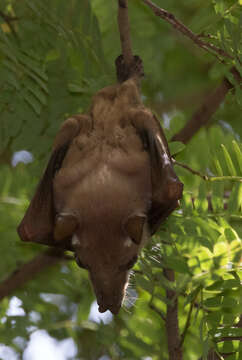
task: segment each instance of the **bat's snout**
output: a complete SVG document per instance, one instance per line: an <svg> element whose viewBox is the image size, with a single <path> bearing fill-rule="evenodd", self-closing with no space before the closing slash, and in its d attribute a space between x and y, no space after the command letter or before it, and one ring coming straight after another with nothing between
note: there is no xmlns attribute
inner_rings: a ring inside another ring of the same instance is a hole
<svg viewBox="0 0 242 360"><path fill-rule="evenodd" d="M101 295L97 296L97 302L99 306L99 309L98 309L100 313L103 313L108 310L112 312L114 315L118 314L122 304L122 300L123 296L115 295L111 296L109 295L99 294Z"/></svg>
<svg viewBox="0 0 242 360"><path fill-rule="evenodd" d="M122 305L122 302L125 295L125 289L127 282L128 272L125 271L119 272L114 269L106 271L99 269L99 271L89 271L90 276L96 296L99 308L99 312L103 313L109 309L115 316L119 311Z"/></svg>
<svg viewBox="0 0 242 360"><path fill-rule="evenodd" d="M98 309L100 313L103 313L107 311L108 310L112 312L112 314L117 315L121 307L121 302L118 306L118 304L114 304L112 303L110 304L100 304Z"/></svg>

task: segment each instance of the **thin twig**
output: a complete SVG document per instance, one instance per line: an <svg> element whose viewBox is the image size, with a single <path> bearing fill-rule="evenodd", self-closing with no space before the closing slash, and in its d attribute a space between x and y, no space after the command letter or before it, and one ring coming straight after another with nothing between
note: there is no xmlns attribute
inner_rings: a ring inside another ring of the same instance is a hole
<svg viewBox="0 0 242 360"><path fill-rule="evenodd" d="M131 46L130 29L128 11L128 1L126 0L118 0L118 21L120 37L122 52L124 60L127 66L131 64L133 60L132 45Z"/></svg>
<svg viewBox="0 0 242 360"><path fill-rule="evenodd" d="M153 296L154 298L153 292L150 300L149 303L150 310L151 309L159 315L163 321L166 321L165 314L153 304Z"/></svg>
<svg viewBox="0 0 242 360"><path fill-rule="evenodd" d="M224 100L229 91L234 88L234 85L229 82L225 77L222 82L215 90L208 94L208 95L202 104L187 123L178 133L173 136L172 140L187 143L201 127L205 126L211 119L213 114L216 112L220 105ZM221 49L210 43L203 41L200 34L198 35L194 33L188 28L171 13L161 8L160 8L149 0L141 0L152 9L155 14L171 24L175 29L192 40L195 44L209 52L213 51L212 54L215 55L221 62L221 60L218 56L222 56L225 58L234 59L232 56L222 49ZM235 67L230 68L230 72L233 76L235 81L240 85L242 82L242 78L238 71L237 71Z"/></svg>
<svg viewBox="0 0 242 360"><path fill-rule="evenodd" d="M199 172L191 168L185 164L179 162L174 159L172 159L174 165L180 166L181 167L187 170L193 174L198 176L202 178L203 180L211 182L220 181L224 181L228 180L229 181L242 182L242 177L238 176L209 176L202 174Z"/></svg>
<svg viewBox="0 0 242 360"><path fill-rule="evenodd" d="M172 158L172 160L173 164L181 167L187 170L193 174L198 176L202 178L204 180L208 180L208 176L204 175L199 172L195 170L194 170L187 165L177 161L176 160Z"/></svg>
<svg viewBox="0 0 242 360"><path fill-rule="evenodd" d="M230 353L223 354L225 353L218 354L217 350L211 349L209 352L207 360L217 360L221 359L221 355L225 358L230 355L235 354L234 352ZM225 336L225 338L221 338L216 341L216 342L223 341L236 340L234 337L230 337L226 338ZM242 328L242 314L240 317L240 322L239 320L238 324L234 325L235 327ZM202 358L199 358L199 360L202 360ZM242 340L240 339L242 338L238 339L237 340Z"/></svg>
<svg viewBox="0 0 242 360"><path fill-rule="evenodd" d="M227 341L239 340L242 341L242 336L230 336L226 337L223 337L216 340L217 343Z"/></svg>
<svg viewBox="0 0 242 360"><path fill-rule="evenodd" d="M177 30L189 38L196 44L201 48L202 48L207 51L212 52L209 50L212 50L213 55L215 53L220 56L233 60L234 59L232 56L222 49L217 47L213 44L206 42L201 39L201 36L194 33L179 20L171 13L159 7L155 4L153 3L149 0L142 0L143 2L151 8L155 15L160 17L169 23Z"/></svg>
<svg viewBox="0 0 242 360"><path fill-rule="evenodd" d="M157 308L153 303L149 303L149 305L150 309L151 309L157 313L162 319L164 321L166 321L166 319L162 311Z"/></svg>
<svg viewBox="0 0 242 360"><path fill-rule="evenodd" d="M180 346L181 348L183 344L189 327L191 322L191 318L193 307L194 307L195 299L190 303L190 306L186 322L184 329L180 337Z"/></svg>

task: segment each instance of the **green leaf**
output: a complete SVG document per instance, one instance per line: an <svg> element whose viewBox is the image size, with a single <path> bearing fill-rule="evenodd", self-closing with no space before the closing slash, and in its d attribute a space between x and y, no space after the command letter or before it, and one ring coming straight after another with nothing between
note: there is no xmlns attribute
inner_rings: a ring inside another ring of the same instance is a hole
<svg viewBox="0 0 242 360"><path fill-rule="evenodd" d="M40 115L42 107L42 106L31 93L27 93L27 91L24 95L24 98L25 100L35 112L38 115Z"/></svg>
<svg viewBox="0 0 242 360"><path fill-rule="evenodd" d="M225 328L220 328L215 330L214 334L218 339L224 337L241 337L242 335L242 328L230 327L223 327Z"/></svg>
<svg viewBox="0 0 242 360"><path fill-rule="evenodd" d="M212 297L205 300L204 299L204 303L203 303L205 307L212 308L220 308L222 304L222 298L219 296L215 296L217 297Z"/></svg>
<svg viewBox="0 0 242 360"><path fill-rule="evenodd" d="M226 148L222 143L221 145L223 152L224 156L229 172L230 175L232 176L236 176L237 174L235 167L228 151Z"/></svg>
<svg viewBox="0 0 242 360"><path fill-rule="evenodd" d="M212 188L212 192L211 197L212 208L215 213L224 210L224 183L222 182L216 182L211 184Z"/></svg>
<svg viewBox="0 0 242 360"><path fill-rule="evenodd" d="M178 272L179 273L184 273L186 274L190 272L189 268L187 264L186 260L180 257L176 256L172 255L174 256L166 256L163 261L164 263L164 267L170 268Z"/></svg>
<svg viewBox="0 0 242 360"><path fill-rule="evenodd" d="M195 300L201 290L201 285L200 285L196 288L190 293L186 297L184 304L184 307L188 304Z"/></svg>
<svg viewBox="0 0 242 360"><path fill-rule="evenodd" d="M151 294L153 293L153 289L154 287L153 283L149 280L147 280L144 276L136 275L136 282L138 286L139 286L146 291Z"/></svg>
<svg viewBox="0 0 242 360"><path fill-rule="evenodd" d="M168 144L171 155L172 156L173 156L181 152L185 149L186 146L182 142L174 141L173 142L169 142Z"/></svg>
<svg viewBox="0 0 242 360"><path fill-rule="evenodd" d="M33 61L30 57L25 54L18 53L18 60L25 68L27 67L30 71L34 73L41 79L46 82L47 80L48 82L48 77L45 72L44 69L41 68L41 64L39 62Z"/></svg>
<svg viewBox="0 0 242 360"><path fill-rule="evenodd" d="M237 234L236 234L235 230L234 230L231 228L226 228L224 232L225 235L228 241L230 242L238 238Z"/></svg>
<svg viewBox="0 0 242 360"><path fill-rule="evenodd" d="M230 213L234 213L239 211L242 206L242 185L241 183L237 183L233 186L228 202L228 209Z"/></svg>
<svg viewBox="0 0 242 360"><path fill-rule="evenodd" d="M223 176L223 171L220 163L218 159L216 158L214 158L214 162L215 168L217 172L218 177L219 176Z"/></svg>
<svg viewBox="0 0 242 360"><path fill-rule="evenodd" d="M233 139L232 143L234 151L236 155L237 160L239 165L240 171L240 175L242 175L242 154L239 144L234 140Z"/></svg>
<svg viewBox="0 0 242 360"><path fill-rule="evenodd" d="M71 83L73 84L68 84L68 88L71 93L83 94L84 93L88 94L90 93L90 89L84 87L77 84Z"/></svg>
<svg viewBox="0 0 242 360"><path fill-rule="evenodd" d="M238 351L237 353L229 355L230 356L226 356L226 360L240 360L241 358L241 352L239 353Z"/></svg>
<svg viewBox="0 0 242 360"><path fill-rule="evenodd" d="M208 221L198 217L196 218L194 218L194 222L197 223L197 224L205 234L208 234L210 238L214 241L216 241L219 235L217 231L215 231L211 225L212 225L212 221L210 224Z"/></svg>
<svg viewBox="0 0 242 360"><path fill-rule="evenodd" d="M215 290L219 290L221 291L227 289L238 288L240 285L240 281L235 279L231 279L227 280L219 280L215 282L211 285L207 287L206 286L206 290L211 291Z"/></svg>
<svg viewBox="0 0 242 360"><path fill-rule="evenodd" d="M47 101L47 98L45 93L37 86L35 86L37 85L33 83L28 86L28 89L35 97L40 103L42 105L46 105Z"/></svg>
<svg viewBox="0 0 242 360"><path fill-rule="evenodd" d="M218 343L218 348L219 352L227 354L227 353L231 353L236 352L237 349L238 351L238 347L239 339L236 343L236 341L224 341L220 343Z"/></svg>

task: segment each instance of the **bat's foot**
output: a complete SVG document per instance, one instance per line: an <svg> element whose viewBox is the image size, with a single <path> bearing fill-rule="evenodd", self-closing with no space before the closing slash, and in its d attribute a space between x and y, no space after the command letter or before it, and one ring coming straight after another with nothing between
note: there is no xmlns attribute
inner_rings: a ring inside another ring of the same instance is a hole
<svg viewBox="0 0 242 360"><path fill-rule="evenodd" d="M121 56L118 56L115 62L116 66L116 72L118 81L121 83L127 80L132 77L136 77L140 78L144 76L144 73L143 64L141 59L138 55L134 56L132 63L127 66L124 61L123 55L119 55Z"/></svg>

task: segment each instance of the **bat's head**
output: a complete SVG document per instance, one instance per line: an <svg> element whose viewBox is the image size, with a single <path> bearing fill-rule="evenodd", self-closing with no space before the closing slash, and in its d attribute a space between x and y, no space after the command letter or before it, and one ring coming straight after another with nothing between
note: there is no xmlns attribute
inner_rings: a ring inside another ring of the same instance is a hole
<svg viewBox="0 0 242 360"><path fill-rule="evenodd" d="M101 223L84 223L76 227L72 237L72 246L75 253L76 261L79 266L88 270L89 274L97 299L100 312L104 312L109 309L113 314L117 314L121 307L128 281L129 272L137 260L138 253L148 236L146 228L146 216L138 214L129 216L124 222L120 221L120 224L104 221ZM69 231L73 229L74 222L74 217L67 215L58 221L60 225L62 222L62 235L63 233L63 223L66 222L65 228Z"/></svg>

